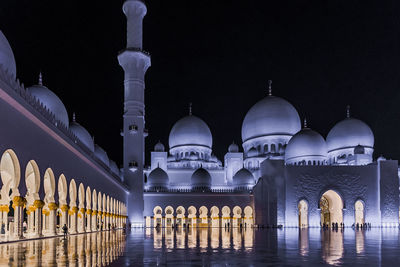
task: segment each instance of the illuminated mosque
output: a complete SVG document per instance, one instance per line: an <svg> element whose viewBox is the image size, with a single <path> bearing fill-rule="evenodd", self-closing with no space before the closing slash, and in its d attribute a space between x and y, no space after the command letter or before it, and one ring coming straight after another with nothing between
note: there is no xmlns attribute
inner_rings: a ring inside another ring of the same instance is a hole
<svg viewBox="0 0 400 267"><path fill-rule="evenodd" d="M1 176L0 209L1 235L10 238L50 236L61 233L60 226L67 224L71 233L80 233L103 230L113 227L121 228L128 224L134 227L249 227L256 226L319 227L324 224L342 223L346 226L367 223L377 227L399 226L399 187L398 162L380 157L374 161L374 134L366 123L351 116L349 106L342 120L333 126L326 139L308 126L305 120L302 125L297 109L286 100L272 94L272 81L265 97L251 107L245 116L242 125L242 145L232 143L228 148L223 160L217 158L212 151L213 140L212 133L206 122L197 116L190 105L188 115L178 120L170 130L168 148L160 142L154 145L149 166L145 166L145 139L148 133L145 127L145 73L151 64L150 55L142 49L142 23L147 11L145 4L139 0L127 0L123 5L123 11L127 18L127 46L117 57L125 75L124 81L123 150L123 165L121 170L94 141L91 135L65 107L60 99L48 88L40 75L38 84L25 88L18 80L13 52L5 36L0 32L0 118L2 127L0 149L0 172Z"/></svg>

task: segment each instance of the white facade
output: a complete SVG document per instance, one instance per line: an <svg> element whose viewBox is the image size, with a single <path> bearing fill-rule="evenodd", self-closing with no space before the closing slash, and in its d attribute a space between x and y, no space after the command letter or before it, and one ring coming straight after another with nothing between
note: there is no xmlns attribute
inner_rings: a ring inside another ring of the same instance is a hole
<svg viewBox="0 0 400 267"><path fill-rule="evenodd" d="M16 66L13 52L4 35L0 32L0 119L2 127L0 150L1 199L0 204L1 214L0 219L8 236L19 238L25 235L32 237L56 234L56 227L67 223L71 233L101 230L116 225L122 228L127 216L132 226L161 226L186 225L208 227L250 226L254 224L308 227L339 223L346 225L370 223L376 226L397 226L399 222L399 182L397 161L383 159L373 160L374 142L373 132L365 122L351 117L349 107L344 119L333 126L326 139L305 124L302 129L299 115L295 107L286 100L273 95L270 81L268 94L248 111L242 125L242 150L234 143L229 146L222 162L213 152L213 134L205 121L192 113L191 106L188 115L178 120L170 131L168 149L159 142L151 153L150 166L145 168L145 139L147 132L145 125L145 74L150 65L150 55L142 50L142 22L147 10L145 4L138 0L126 0L122 8L127 18L127 46L117 57L125 74L124 83L123 167L121 171L73 115L71 120L63 103L43 82L41 73L37 84L26 89L16 80ZM26 216L27 230L22 226ZM27 186L20 185L24 178Z"/></svg>

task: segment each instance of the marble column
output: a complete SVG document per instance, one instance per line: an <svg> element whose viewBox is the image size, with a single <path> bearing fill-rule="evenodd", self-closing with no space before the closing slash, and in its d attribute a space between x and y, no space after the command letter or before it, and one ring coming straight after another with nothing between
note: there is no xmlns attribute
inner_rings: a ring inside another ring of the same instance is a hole
<svg viewBox="0 0 400 267"><path fill-rule="evenodd" d="M9 205L1 205L0 208L0 214L1 218L0 222L0 226L1 228L3 224L4 226L5 235L9 234L8 233L8 219Z"/></svg>
<svg viewBox="0 0 400 267"><path fill-rule="evenodd" d="M26 201L23 197L19 196L15 196L13 199L14 217L14 226L13 224L14 230L14 237L17 239L22 239L23 237L23 211Z"/></svg>
<svg viewBox="0 0 400 267"><path fill-rule="evenodd" d="M36 207L35 214L35 237L42 237L42 231L43 227L42 220L42 212L44 204L44 202L40 200L35 200L34 203L35 209Z"/></svg>
<svg viewBox="0 0 400 267"><path fill-rule="evenodd" d="M58 206L57 204L53 202L48 204L49 211L48 220L48 231L47 231L49 236L52 236L57 234L56 231L56 225L57 221L56 219Z"/></svg>
<svg viewBox="0 0 400 267"><path fill-rule="evenodd" d="M68 216L69 206L65 204L60 207L61 211L60 226L60 231L61 235L63 231L62 228L65 224L68 228Z"/></svg>
<svg viewBox="0 0 400 267"><path fill-rule="evenodd" d="M71 220L70 223L70 229L69 233L72 234L76 234L77 232L77 219L78 211L79 211L78 207L75 206L71 208L69 213L70 215Z"/></svg>
<svg viewBox="0 0 400 267"><path fill-rule="evenodd" d="M98 230L97 227L97 212L98 211L94 210L92 212L91 220L92 218L91 228L92 226L92 231L96 231Z"/></svg>
<svg viewBox="0 0 400 267"><path fill-rule="evenodd" d="M91 209L87 209L86 214L86 232L91 232L92 230L92 211Z"/></svg>
<svg viewBox="0 0 400 267"><path fill-rule="evenodd" d="M85 231L85 214L86 210L84 208L80 208L78 215L78 232L80 233L84 233Z"/></svg>

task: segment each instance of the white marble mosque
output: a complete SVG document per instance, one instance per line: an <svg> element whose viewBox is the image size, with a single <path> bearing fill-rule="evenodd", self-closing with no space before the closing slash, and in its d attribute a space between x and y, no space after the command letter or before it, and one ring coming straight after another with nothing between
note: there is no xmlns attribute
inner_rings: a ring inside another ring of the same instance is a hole
<svg viewBox="0 0 400 267"><path fill-rule="evenodd" d="M399 169L397 160L374 157L374 135L367 123L351 116L349 106L343 116L343 120L335 123L326 138L307 125L306 119L302 124L296 108L286 100L273 94L271 80L266 96L251 107L242 121L242 144L230 144L222 161L213 152L212 132L205 120L196 115L196 109L190 106L188 115L178 120L170 131L168 147L158 142L151 153L150 166L144 166L145 139L148 133L145 127L145 73L151 64L150 55L142 49L142 23L147 11L145 4L139 0L126 0L122 7L127 19L127 46L117 57L125 75L124 88L123 163L121 170L93 140L91 134L79 123L79 118L69 113L63 103L45 84L45 77L39 76L38 84L25 88L18 79L13 51L4 34L0 32L0 122L2 126L0 148L1 199L0 204L1 238L5 240L56 235L61 234L63 225L67 225L69 233L84 233L128 226L137 227L250 227L254 226L317 227L334 223L346 226L369 223L374 227L390 227L399 225Z"/></svg>

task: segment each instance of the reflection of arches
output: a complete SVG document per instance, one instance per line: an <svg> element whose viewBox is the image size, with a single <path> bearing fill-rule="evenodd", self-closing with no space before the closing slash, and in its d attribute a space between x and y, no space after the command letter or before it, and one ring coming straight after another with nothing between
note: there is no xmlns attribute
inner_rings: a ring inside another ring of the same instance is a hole
<svg viewBox="0 0 400 267"><path fill-rule="evenodd" d="M173 215L174 211L173 207L169 206L168 205L165 209L165 226L168 227L172 227L173 221Z"/></svg>
<svg viewBox="0 0 400 267"><path fill-rule="evenodd" d="M197 210L194 206L190 206L188 209L188 224L193 227L197 225L196 218L196 214Z"/></svg>
<svg viewBox="0 0 400 267"><path fill-rule="evenodd" d="M337 192L332 190L327 190L322 196L320 200L319 204L321 211L321 224L328 224L330 227L333 223L337 223L340 225L343 221L343 213L342 215L343 203L342 199L340 196Z"/></svg>
<svg viewBox="0 0 400 267"><path fill-rule="evenodd" d="M160 227L164 226L162 224L162 208L160 206L156 206L153 210L154 218L154 226L156 227Z"/></svg>
<svg viewBox="0 0 400 267"><path fill-rule="evenodd" d="M252 227L253 225L253 208L249 206L246 206L244 209L244 226L247 227Z"/></svg>
<svg viewBox="0 0 400 267"><path fill-rule="evenodd" d="M235 206L233 209L233 217L232 226L234 227L238 227L242 223L241 218L242 220L242 210L239 206Z"/></svg>
<svg viewBox="0 0 400 267"><path fill-rule="evenodd" d="M176 213L176 224L179 226L183 226L184 222L185 224L184 218L185 220L185 208L183 206L179 206L178 208L177 206Z"/></svg>
<svg viewBox="0 0 400 267"><path fill-rule="evenodd" d="M222 209L222 225L225 227L229 227L230 225L230 218L231 214L230 216L231 211L229 207L228 206L224 206Z"/></svg>
<svg viewBox="0 0 400 267"><path fill-rule="evenodd" d="M308 203L303 199L304 200L300 200L298 206L299 228L307 228L308 226Z"/></svg>
<svg viewBox="0 0 400 267"><path fill-rule="evenodd" d="M20 181L20 166L19 161L14 151L8 148L3 154L0 161L0 169L1 179L3 184L1 190L1 200L2 204L7 204L8 206L13 196L19 196L19 192L18 188ZM12 194L10 196L10 190L12 190Z"/></svg>
<svg viewBox="0 0 400 267"><path fill-rule="evenodd" d="M27 165L26 168L25 175L26 191L27 189L26 198L27 202L29 206L32 205L35 200L40 200L39 194L38 193L40 185L40 174L39 169L36 162L34 160L30 160Z"/></svg>
<svg viewBox="0 0 400 267"><path fill-rule="evenodd" d="M365 220L364 215L364 205L363 201L359 200L358 199L355 203L355 224L359 224L360 225L364 224Z"/></svg>
<svg viewBox="0 0 400 267"><path fill-rule="evenodd" d="M199 209L199 217L201 221L200 226L203 227L207 227L208 225L208 211L207 207L203 206L202 205Z"/></svg>
<svg viewBox="0 0 400 267"><path fill-rule="evenodd" d="M216 206L212 206L214 207L211 207L210 211L211 221L212 227L219 227L219 208Z"/></svg>

